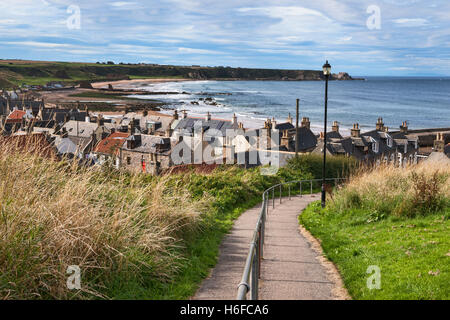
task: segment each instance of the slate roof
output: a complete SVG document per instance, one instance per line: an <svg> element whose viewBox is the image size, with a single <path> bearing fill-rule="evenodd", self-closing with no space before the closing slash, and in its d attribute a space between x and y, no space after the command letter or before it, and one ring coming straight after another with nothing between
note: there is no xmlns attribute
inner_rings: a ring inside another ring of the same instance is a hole
<svg viewBox="0 0 450 320"><path fill-rule="evenodd" d="M158 153L165 154L169 151L170 147L170 138L141 134L141 141L140 145L132 149L128 149L127 142L129 140L135 140L135 136L129 136L122 145L122 149L136 152L147 153ZM157 145L164 145L168 146L167 150L162 152L157 151Z"/></svg>
<svg viewBox="0 0 450 320"><path fill-rule="evenodd" d="M85 121L86 117L88 113L84 111L80 111L76 109L68 109L48 108L43 108L42 111L42 120L45 121L55 119L60 124L65 123L66 119L67 116L69 120L80 121Z"/></svg>
<svg viewBox="0 0 450 320"><path fill-rule="evenodd" d="M295 140L298 141L299 151L303 151L306 150L313 148L317 145L317 138L311 130L305 127L299 127L298 134ZM295 141L294 144L294 148L293 148L295 151Z"/></svg>
<svg viewBox="0 0 450 320"><path fill-rule="evenodd" d="M19 110L27 109L31 109L34 116L38 113L40 108L44 106L44 105L42 101L34 100L23 100L10 99L9 102L10 107L10 111L14 110L15 108ZM0 96L0 115L6 115L7 104L7 100L4 96Z"/></svg>
<svg viewBox="0 0 450 320"><path fill-rule="evenodd" d="M98 128L98 124L96 123L87 122L83 121L75 121L71 120L64 124L63 126L67 131L69 136L74 136L83 137L87 138L92 136L93 132Z"/></svg>
<svg viewBox="0 0 450 320"><path fill-rule="evenodd" d="M62 138L61 136L57 136L55 139L54 144L58 151L58 155L71 154L75 155L79 152L82 152L88 145L91 141L91 138L81 137L69 136L66 138Z"/></svg>
<svg viewBox="0 0 450 320"><path fill-rule="evenodd" d="M341 134L339 132L335 131L329 131L331 132L327 132L327 140L336 139L341 139L343 138Z"/></svg>
<svg viewBox="0 0 450 320"><path fill-rule="evenodd" d="M220 120L214 120L214 119L207 121L203 119L189 118L180 119L175 128L176 131L187 133L194 133L194 127L197 123L203 127L204 131L212 129L220 131L224 137L226 134L226 129L237 129L238 127L237 125L233 125L232 121Z"/></svg>
<svg viewBox="0 0 450 320"><path fill-rule="evenodd" d="M141 128L146 128L146 124L148 121L151 122L159 122L161 125L161 127L155 131L160 132L165 132L166 130L171 128L171 124L173 120L173 116L164 116L148 115L150 116L142 117L140 119L140 124Z"/></svg>
<svg viewBox="0 0 450 320"><path fill-rule="evenodd" d="M295 129L295 125L294 127L290 122L286 122L284 123L280 123L275 125L275 129L282 131L293 129Z"/></svg>

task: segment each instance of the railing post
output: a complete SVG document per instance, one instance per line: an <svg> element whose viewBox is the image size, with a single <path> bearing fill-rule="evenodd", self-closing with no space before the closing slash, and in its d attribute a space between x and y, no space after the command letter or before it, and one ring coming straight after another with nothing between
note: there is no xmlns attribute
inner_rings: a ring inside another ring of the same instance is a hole
<svg viewBox="0 0 450 320"><path fill-rule="evenodd" d="M274 188L272 188L272 202L273 210L275 207L275 197Z"/></svg>
<svg viewBox="0 0 450 320"><path fill-rule="evenodd" d="M258 271L257 275L259 279L261 275L261 261L263 253L262 240L262 223L260 226L259 237L258 242L259 240L258 249Z"/></svg>
<svg viewBox="0 0 450 320"><path fill-rule="evenodd" d="M289 191L289 200L291 200L291 187L289 183L288 187Z"/></svg>
<svg viewBox="0 0 450 320"><path fill-rule="evenodd" d="M258 280L256 271L257 265L257 259L256 255L257 249L254 253L255 256L254 257L252 262L251 279L251 295L250 299L253 300L257 300L258 298Z"/></svg>
<svg viewBox="0 0 450 320"><path fill-rule="evenodd" d="M310 184L311 182L310 191L311 196L313 193L313 182L311 179Z"/></svg>
<svg viewBox="0 0 450 320"><path fill-rule="evenodd" d="M300 181L300 197L302 197L302 181Z"/></svg>
<svg viewBox="0 0 450 320"><path fill-rule="evenodd" d="M282 186L280 183L279 191L280 189L280 194L279 199L280 205L282 202Z"/></svg>

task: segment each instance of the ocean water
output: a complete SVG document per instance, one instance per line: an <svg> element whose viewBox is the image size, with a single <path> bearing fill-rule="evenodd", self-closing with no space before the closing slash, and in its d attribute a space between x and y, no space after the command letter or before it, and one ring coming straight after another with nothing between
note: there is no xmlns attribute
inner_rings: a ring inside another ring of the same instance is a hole
<svg viewBox="0 0 450 320"><path fill-rule="evenodd" d="M192 116L201 116L209 111L213 118L231 119L233 112L248 127L260 127L265 119L274 117L278 121L285 121L289 113L295 118L296 98L300 98L300 118L305 116L310 118L313 131L319 132L323 128L324 96L325 83L321 81L302 81L298 82L278 81L189 81L152 84L140 89L153 91L187 92L191 94L135 96L142 98L153 98L167 102L171 108L184 109ZM338 121L345 132L355 123L359 123L362 131L373 129L378 117L382 117L386 126L397 130L403 121L407 121L411 129L434 127L450 127L450 78L404 78L370 77L363 81L329 81L328 122L329 129L334 120ZM198 106L190 103L207 97L213 97L219 105L213 106L200 102Z"/></svg>

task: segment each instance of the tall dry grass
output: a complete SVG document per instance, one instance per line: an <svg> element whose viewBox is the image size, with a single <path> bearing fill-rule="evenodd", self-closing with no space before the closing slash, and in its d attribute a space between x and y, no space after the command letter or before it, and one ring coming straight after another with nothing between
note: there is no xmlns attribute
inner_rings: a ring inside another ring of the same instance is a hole
<svg viewBox="0 0 450 320"><path fill-rule="evenodd" d="M108 297L104 295L106 285L120 274L143 275L162 281L170 280L183 258L174 249L182 244L180 238L181 233L194 231L199 227L200 214L208 207L207 200L193 202L188 191L182 188L170 189L164 178L145 181L142 177L125 174L110 174L94 169L82 168L66 161L58 162L45 159L32 148L23 148L10 142L0 144L0 299L53 299ZM82 276L81 291L69 291L66 285L67 275L66 270L69 265L80 265Z"/></svg>
<svg viewBox="0 0 450 320"><path fill-rule="evenodd" d="M417 165L412 165L405 168L400 168L388 165L372 168L361 168L353 174L348 184L336 192L330 205L339 211L354 209L369 209L381 216L393 215L412 217L418 215L423 215L440 211L450 205L450 167L449 163L423 162Z"/></svg>

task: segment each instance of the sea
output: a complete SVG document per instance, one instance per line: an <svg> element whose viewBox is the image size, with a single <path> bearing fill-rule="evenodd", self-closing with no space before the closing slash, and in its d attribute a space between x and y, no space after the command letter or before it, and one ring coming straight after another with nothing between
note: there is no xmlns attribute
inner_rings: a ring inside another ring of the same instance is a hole
<svg viewBox="0 0 450 320"><path fill-rule="evenodd" d="M233 113L248 128L260 127L268 117L279 122L285 122L289 114L295 119L296 107L296 98L300 99L299 117L310 117L312 131L319 132L323 130L325 83L321 81L184 81L147 84L139 89L160 92L175 92L179 94L147 95L137 95L133 97L148 99L156 99L166 102L170 109L186 110L191 117L202 117L209 111L214 118L231 120ZM359 123L362 131L374 129L377 118L382 117L386 126L391 130L398 130L402 122L406 120L410 129L450 127L450 78L444 77L365 77L365 80L343 81L330 81L328 91L328 129L334 121L338 121L342 131L347 134L354 123ZM204 99L213 97L214 105Z"/></svg>

